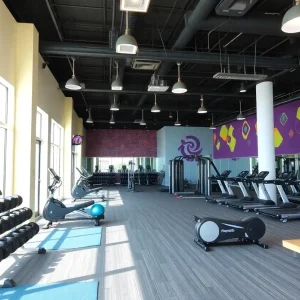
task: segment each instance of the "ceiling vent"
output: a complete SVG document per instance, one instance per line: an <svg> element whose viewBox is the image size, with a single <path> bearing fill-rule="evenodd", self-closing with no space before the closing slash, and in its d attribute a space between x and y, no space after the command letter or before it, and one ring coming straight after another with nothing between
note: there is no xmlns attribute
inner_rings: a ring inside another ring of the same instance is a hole
<svg viewBox="0 0 300 300"><path fill-rule="evenodd" d="M236 17L241 17L245 15L259 0L222 0L218 5L215 10L217 15Z"/></svg>
<svg viewBox="0 0 300 300"><path fill-rule="evenodd" d="M231 80L251 81L260 81L264 80L268 77L267 75L259 74L250 74L234 73L230 73L218 72L220 73L216 73L213 77L214 79Z"/></svg>
<svg viewBox="0 0 300 300"><path fill-rule="evenodd" d="M162 79L160 79L158 75L153 74L150 80L150 82L148 86L148 91L157 92L164 92L168 90L169 86L168 86L166 81Z"/></svg>
<svg viewBox="0 0 300 300"><path fill-rule="evenodd" d="M161 62L162 61L154 60L149 61L151 60L134 59L132 63L132 67L133 69L142 70L152 70L152 71L156 70L159 66Z"/></svg>

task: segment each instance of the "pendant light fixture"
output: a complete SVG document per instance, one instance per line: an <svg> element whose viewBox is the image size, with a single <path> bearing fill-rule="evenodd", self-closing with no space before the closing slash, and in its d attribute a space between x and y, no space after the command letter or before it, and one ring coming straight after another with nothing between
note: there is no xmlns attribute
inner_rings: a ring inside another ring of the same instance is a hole
<svg viewBox="0 0 300 300"><path fill-rule="evenodd" d="M296 1L295 5L286 12L283 18L282 25L282 31L286 33L296 33L300 32L300 0L296 0L295 3Z"/></svg>
<svg viewBox="0 0 300 300"><path fill-rule="evenodd" d="M217 128L216 127L214 124L213 115L212 116L212 121L211 125L209 129L213 130Z"/></svg>
<svg viewBox="0 0 300 300"><path fill-rule="evenodd" d="M242 82L240 86L240 93L244 93L248 91L246 90L244 82Z"/></svg>
<svg viewBox="0 0 300 300"><path fill-rule="evenodd" d="M178 68L178 79L177 83L174 84L172 90L173 93L180 94L187 92L187 88L185 84L181 81L180 72L180 67L181 63L177 62Z"/></svg>
<svg viewBox="0 0 300 300"><path fill-rule="evenodd" d="M87 118L86 123L91 124L93 124L93 120L91 116L91 109L89 109L91 108L87 109L88 113L88 120Z"/></svg>
<svg viewBox="0 0 300 300"><path fill-rule="evenodd" d="M72 73L72 78L71 78L66 82L65 86L67 89L74 90L80 90L82 88L79 81L77 79L75 75L75 60L76 59L72 58L72 69L73 75Z"/></svg>
<svg viewBox="0 0 300 300"><path fill-rule="evenodd" d="M150 0L121 0L120 3L120 10L123 11L130 11L142 13L146 13L148 10L150 2Z"/></svg>
<svg viewBox="0 0 300 300"><path fill-rule="evenodd" d="M144 119L144 110L142 110L142 118L140 122L140 125L145 126L147 125Z"/></svg>
<svg viewBox="0 0 300 300"><path fill-rule="evenodd" d="M115 122L113 112L112 112L110 121L108 122L111 124L115 124Z"/></svg>
<svg viewBox="0 0 300 300"><path fill-rule="evenodd" d="M169 113L169 119L172 119L173 117L171 110Z"/></svg>
<svg viewBox="0 0 300 300"><path fill-rule="evenodd" d="M119 75L118 62L116 62L116 79L112 82L111 87L112 90L123 90L123 85L119 77Z"/></svg>
<svg viewBox="0 0 300 300"><path fill-rule="evenodd" d="M177 113L177 119L174 125L177 126L181 126L181 124L179 120L178 110Z"/></svg>
<svg viewBox="0 0 300 300"><path fill-rule="evenodd" d="M242 101L240 101L240 111L237 117L237 120L245 120L245 116L243 115L242 108Z"/></svg>
<svg viewBox="0 0 300 300"><path fill-rule="evenodd" d="M128 23L128 11L126 11L126 25L125 34L119 37L116 43L116 53L131 54L136 54L138 50L138 46L136 41L134 37L130 35L130 33Z"/></svg>
<svg viewBox="0 0 300 300"><path fill-rule="evenodd" d="M111 111L119 111L119 106L116 102L115 93L114 95L114 101L110 108Z"/></svg>
<svg viewBox="0 0 300 300"><path fill-rule="evenodd" d="M204 102L203 95L201 95L201 100L200 98L201 103L201 107L198 109L198 113L201 114L206 114L207 112L207 110L204 106Z"/></svg>
<svg viewBox="0 0 300 300"><path fill-rule="evenodd" d="M154 113L159 113L161 110L159 106L157 104L156 94L154 94L155 96L155 101L154 105L151 109L151 112Z"/></svg>

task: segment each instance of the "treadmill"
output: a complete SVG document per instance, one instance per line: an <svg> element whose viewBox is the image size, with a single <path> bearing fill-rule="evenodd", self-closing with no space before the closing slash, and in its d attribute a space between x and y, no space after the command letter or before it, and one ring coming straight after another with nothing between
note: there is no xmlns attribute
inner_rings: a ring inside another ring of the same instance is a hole
<svg viewBox="0 0 300 300"><path fill-rule="evenodd" d="M249 173L249 171L242 171L235 177L229 178L228 177L227 182L229 181L231 183L228 183L229 187L239 187L241 190L243 194L243 198L238 201L251 201L253 198L249 196L244 183L246 177ZM216 203L219 205L225 204L231 201L237 201L236 197L234 198L224 197L226 198L218 198L216 199Z"/></svg>
<svg viewBox="0 0 300 300"><path fill-rule="evenodd" d="M241 209L246 212L251 211L252 211L256 208L260 208L268 206L274 206L275 202L271 200L270 196L264 184L264 179L268 176L269 172L267 171L262 171L252 179L248 179L253 183L253 187L254 187L258 197L252 200L248 201L249 200L241 201L230 201L226 202L228 208L229 207L235 208L237 209ZM267 200L258 198L259 196L259 186Z"/></svg>
<svg viewBox="0 0 300 300"><path fill-rule="evenodd" d="M280 187L276 185L283 201L284 203L281 205L276 205L273 207L256 209L257 214L263 215L279 219L280 221L284 223L288 221L290 219L300 219L300 206L294 203L289 202L288 198L283 187L284 184L281 184ZM285 181L285 185L291 184L291 180Z"/></svg>
<svg viewBox="0 0 300 300"><path fill-rule="evenodd" d="M228 188L226 184L225 183L228 177L231 173L233 171L229 170L225 170L222 174L214 176L209 177L210 180L217 180L217 182L221 190L221 195L216 197L217 196L208 196L205 198L207 202L209 202L216 203L216 199L235 196L230 188L228 191ZM227 189L227 191L225 190ZM226 186L226 189L225 188Z"/></svg>

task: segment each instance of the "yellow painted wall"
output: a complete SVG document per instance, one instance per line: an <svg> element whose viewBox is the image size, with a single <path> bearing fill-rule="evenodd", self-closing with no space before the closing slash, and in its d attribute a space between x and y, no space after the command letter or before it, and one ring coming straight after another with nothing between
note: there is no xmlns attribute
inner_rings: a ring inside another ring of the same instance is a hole
<svg viewBox="0 0 300 300"><path fill-rule="evenodd" d="M7 162L10 175L8 179L11 183L11 192L19 193L24 199L23 204L30 207L34 212L35 208L35 176L36 116L37 108L41 109L46 117L46 124L42 124L46 129L46 135L42 137L45 151L43 153L42 167L45 178L41 185L42 191L41 211L47 198L47 188L50 179L47 170L50 163L50 148L51 118L64 128L64 141L63 173L61 174L63 182L63 196L70 197L71 181L69 177L64 181L64 176L71 166L71 141L72 135L83 131L82 119L78 118L72 107L72 99L66 98L60 90L57 82L48 68L42 69L43 60L38 51L39 36L33 24L24 24L16 22L2 1L0 2L0 76L11 85L10 92L13 110L12 127L11 160ZM82 158L78 156L78 162Z"/></svg>
<svg viewBox="0 0 300 300"><path fill-rule="evenodd" d="M15 86L15 62L16 40L16 28L17 24L13 17L8 10L3 2L4 1L0 1L0 45L1 49L0 62L0 76L2 77L12 85Z"/></svg>

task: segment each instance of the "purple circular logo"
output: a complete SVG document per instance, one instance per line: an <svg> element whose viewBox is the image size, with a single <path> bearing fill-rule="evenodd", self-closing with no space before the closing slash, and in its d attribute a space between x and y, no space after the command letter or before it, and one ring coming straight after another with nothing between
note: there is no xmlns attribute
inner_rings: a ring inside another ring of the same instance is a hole
<svg viewBox="0 0 300 300"><path fill-rule="evenodd" d="M180 151L182 156L195 155L199 155L201 154L203 149L201 148L200 147L200 141L197 137L193 136L186 136L186 140L181 140L181 144L178 149ZM193 161L196 159L194 158L187 158L188 161Z"/></svg>

